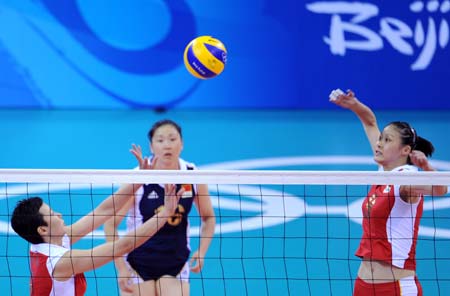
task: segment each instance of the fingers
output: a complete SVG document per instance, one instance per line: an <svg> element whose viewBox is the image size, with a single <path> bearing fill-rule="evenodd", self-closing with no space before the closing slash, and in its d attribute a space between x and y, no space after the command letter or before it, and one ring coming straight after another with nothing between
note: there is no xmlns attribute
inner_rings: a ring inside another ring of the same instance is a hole
<svg viewBox="0 0 450 296"><path fill-rule="evenodd" d="M175 194L176 186L173 184L165 184L164 186L165 190L165 194L168 196L175 196Z"/></svg>
<svg viewBox="0 0 450 296"><path fill-rule="evenodd" d="M119 286L122 291L132 293L133 291L131 280L132 279L126 278L122 278L120 279L119 280Z"/></svg>
<svg viewBox="0 0 450 296"><path fill-rule="evenodd" d="M410 159L412 163L420 168L423 168L428 165L428 159L424 153L420 151L416 150L413 150L409 155Z"/></svg>
<svg viewBox="0 0 450 296"><path fill-rule="evenodd" d="M193 272L197 273L199 270L197 262L199 262L196 259L196 253L191 257L190 262L190 266L191 266L190 270Z"/></svg>
<svg viewBox="0 0 450 296"><path fill-rule="evenodd" d="M198 265L191 267L191 271L195 273L199 273L200 272L200 268L199 265Z"/></svg>
<svg viewBox="0 0 450 296"><path fill-rule="evenodd" d="M139 164L139 168L142 169L154 169L156 165L157 159L157 157L152 158L151 163L149 161L148 157L143 157L142 150L141 146L133 143L131 148L130 151L135 157L137 160Z"/></svg>
<svg viewBox="0 0 450 296"><path fill-rule="evenodd" d="M142 163L140 163L140 168L143 169L151 169L151 165L150 165L148 157L144 157L142 160Z"/></svg>
<svg viewBox="0 0 450 296"><path fill-rule="evenodd" d="M155 169L158 161L158 157L156 156L154 156L151 160L151 162L149 166L149 169Z"/></svg>
<svg viewBox="0 0 450 296"><path fill-rule="evenodd" d="M176 193L176 185L172 184L165 184L165 191L166 195L171 196L177 197L178 200L185 192L185 190L182 186Z"/></svg>
<svg viewBox="0 0 450 296"><path fill-rule="evenodd" d="M329 100L332 102L337 100L340 95L344 95L344 92L340 89L336 89L332 91L329 96Z"/></svg>
<svg viewBox="0 0 450 296"><path fill-rule="evenodd" d="M200 258L199 258L197 253L196 253L191 257L190 262L191 267L190 270L195 273L199 273L201 270L203 266L203 260Z"/></svg>
<svg viewBox="0 0 450 296"><path fill-rule="evenodd" d="M177 193L177 197L178 199L181 198L186 191L182 186L178 191Z"/></svg>
<svg viewBox="0 0 450 296"><path fill-rule="evenodd" d="M353 91L350 89L348 89L347 92L347 96L352 97L354 97L355 96Z"/></svg>
<svg viewBox="0 0 450 296"><path fill-rule="evenodd" d="M141 157L142 155L142 150L140 146L141 145L137 145L133 143L132 145L132 149L130 149L130 152L136 156L137 157Z"/></svg>
<svg viewBox="0 0 450 296"><path fill-rule="evenodd" d="M164 187L165 191L164 204L164 210L166 211L168 215L172 215L176 210L181 196L176 192L176 185L172 184L165 184Z"/></svg>
<svg viewBox="0 0 450 296"><path fill-rule="evenodd" d="M131 144L131 148L130 150L131 154L133 154L139 162L139 164L142 160L142 151L141 146L135 144Z"/></svg>

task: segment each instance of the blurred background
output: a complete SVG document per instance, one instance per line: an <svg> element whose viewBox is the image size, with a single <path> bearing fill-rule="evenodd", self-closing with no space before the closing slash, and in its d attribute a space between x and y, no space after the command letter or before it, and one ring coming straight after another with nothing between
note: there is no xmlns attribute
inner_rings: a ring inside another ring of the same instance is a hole
<svg viewBox="0 0 450 296"><path fill-rule="evenodd" d="M334 88L353 89L359 99L375 109L381 127L394 119L407 121L435 145L434 164L439 170L450 170L450 93L446 88L450 75L450 1L375 1L217 0L213 1L185 0L64 0L0 0L0 168L128 169L135 166L135 161L128 151L132 143L140 144L148 152L147 131L155 120L167 118L177 121L183 127L184 147L182 157L197 164L201 168L230 169L260 169L375 170L370 150L357 118L352 114L329 103L328 94ZM344 262L344 270L336 269L336 280L325 287L313 278L323 270L321 264L316 264L317 270L294 275L288 283L274 286L219 280L210 284L220 284L225 294L236 295L296 294L300 291L314 295L349 295L358 263ZM208 34L222 41L228 50L228 61L222 74L210 80L199 80L190 75L183 64L183 51L192 38ZM449 266L432 260L430 265L423 263L419 268L427 294L434 295L449 293ZM112 264L99 272L112 276L109 282L89 281L89 295L111 295L117 293ZM8 295L23 295L27 290L27 277L21 278L13 285L7 267L2 266L0 280ZM28 246L3 229L1 240L5 264L12 249L25 256ZM192 295L221 295L217 290L194 279ZM308 257L313 257L323 242L313 242L305 252L302 242L297 247ZM424 244L418 248L418 254L435 256L436 243ZM210 253L211 257L227 254L219 240L214 240ZM3 210L0 219L6 222L13 203L2 197ZM358 240L349 244L343 255L348 260L354 260L353 254ZM220 273L211 263L197 279ZM349 226L358 238L361 230L357 223L344 219ZM449 205L438 213L446 219L450 216ZM322 199L309 202L330 205ZM436 238L448 243L449 235ZM304 223L299 218L292 226ZM449 223L440 226L447 231ZM231 272L230 278L241 277ZM321 263L327 263L327 253Z"/></svg>
<svg viewBox="0 0 450 296"><path fill-rule="evenodd" d="M238 1L181 1L132 0L125 2L116 0L18 1L1 0L0 49L1 74L0 83L1 98L0 105L5 108L82 109L179 108L201 109L244 108L269 109L332 109L326 99L330 90L337 87L352 88L373 107L387 109L441 109L450 107L450 101L442 86L448 78L449 6L448 1L403 1L397 5L375 1L353 2L331 1L262 0ZM199 81L190 76L184 68L182 54L189 41L200 35L211 35L222 41L229 51L228 65L220 78L205 82Z"/></svg>

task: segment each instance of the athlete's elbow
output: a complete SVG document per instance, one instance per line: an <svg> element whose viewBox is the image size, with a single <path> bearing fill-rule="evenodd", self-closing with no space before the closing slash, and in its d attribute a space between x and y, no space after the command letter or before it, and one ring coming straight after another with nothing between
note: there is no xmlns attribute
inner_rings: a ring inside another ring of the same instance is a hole
<svg viewBox="0 0 450 296"><path fill-rule="evenodd" d="M212 213L209 215L202 216L202 223L210 225L215 225L216 223L216 218L214 213Z"/></svg>

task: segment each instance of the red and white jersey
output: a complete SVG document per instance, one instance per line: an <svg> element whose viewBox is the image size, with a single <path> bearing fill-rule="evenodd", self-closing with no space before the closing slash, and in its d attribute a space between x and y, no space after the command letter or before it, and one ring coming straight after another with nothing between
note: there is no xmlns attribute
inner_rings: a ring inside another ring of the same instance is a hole
<svg viewBox="0 0 450 296"><path fill-rule="evenodd" d="M396 185L373 185L362 205L363 219L363 235L358 249L356 255L363 258L382 261L394 266L404 269L415 270L416 268L415 254L420 220L423 212L423 197L422 195L417 203L408 203L402 200L399 193L400 186ZM394 171L417 171L416 167L408 165L404 165L393 170Z"/></svg>
<svg viewBox="0 0 450 296"><path fill-rule="evenodd" d="M84 274L78 274L65 281L59 281L52 278L54 267L58 261L66 252L70 250L70 241L67 235L63 239L63 246L45 243L37 244L32 244L30 248L31 287L31 296L82 296L86 291L87 285Z"/></svg>

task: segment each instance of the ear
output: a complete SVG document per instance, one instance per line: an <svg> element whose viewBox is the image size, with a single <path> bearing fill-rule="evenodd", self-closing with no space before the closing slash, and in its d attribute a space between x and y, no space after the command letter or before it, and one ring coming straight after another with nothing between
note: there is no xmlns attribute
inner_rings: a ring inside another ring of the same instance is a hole
<svg viewBox="0 0 450 296"><path fill-rule="evenodd" d="M151 154L155 154L153 152L152 144L150 141L149 146L149 147Z"/></svg>
<svg viewBox="0 0 450 296"><path fill-rule="evenodd" d="M410 145L406 145L401 149L402 155L407 156L412 152L412 149Z"/></svg>
<svg viewBox="0 0 450 296"><path fill-rule="evenodd" d="M48 230L47 226L39 226L37 229L38 234L42 236L46 235L48 231Z"/></svg>

